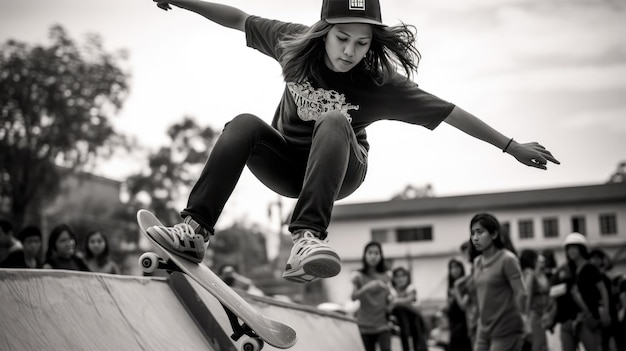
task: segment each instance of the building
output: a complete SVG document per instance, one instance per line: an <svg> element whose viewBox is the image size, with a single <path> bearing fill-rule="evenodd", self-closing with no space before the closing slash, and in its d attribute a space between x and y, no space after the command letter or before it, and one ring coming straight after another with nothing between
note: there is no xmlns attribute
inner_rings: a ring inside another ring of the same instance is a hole
<svg viewBox="0 0 626 351"><path fill-rule="evenodd" d="M565 236L574 231L582 233L588 237L590 246L602 248L617 261L614 271L626 273L626 182L595 185L445 197L430 197L380 202L336 205L329 229L331 235L331 244L343 259L343 268L339 276L325 280L325 288L330 301L342 304L349 301L351 292L350 273L361 267L362 250L369 240L382 242L384 255L392 266L404 266L412 271L412 280L418 291L418 299L424 302L440 303L445 299L447 287L447 262L451 257L460 256L460 245L469 239L469 222L475 213L486 212L494 214L502 224L504 232L508 232L516 249L553 249L560 264L565 261L562 245Z"/></svg>

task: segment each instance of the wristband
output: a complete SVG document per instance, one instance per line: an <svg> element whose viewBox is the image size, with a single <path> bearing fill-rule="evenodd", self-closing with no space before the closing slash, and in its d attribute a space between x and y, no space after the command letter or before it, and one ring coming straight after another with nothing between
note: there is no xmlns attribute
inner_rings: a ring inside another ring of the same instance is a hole
<svg viewBox="0 0 626 351"><path fill-rule="evenodd" d="M502 152L505 153L508 148L513 140L515 139L511 138L503 149Z"/></svg>

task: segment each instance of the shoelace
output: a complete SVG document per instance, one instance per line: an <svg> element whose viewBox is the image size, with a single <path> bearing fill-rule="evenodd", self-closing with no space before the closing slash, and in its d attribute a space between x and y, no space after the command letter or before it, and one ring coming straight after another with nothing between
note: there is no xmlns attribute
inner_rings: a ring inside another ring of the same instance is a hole
<svg viewBox="0 0 626 351"><path fill-rule="evenodd" d="M174 227L170 228L170 232L174 234L180 239L184 239L185 236L188 235L193 237L196 233L190 225L186 223L181 223L174 225Z"/></svg>
<svg viewBox="0 0 626 351"><path fill-rule="evenodd" d="M315 235L308 231L304 232L306 233L303 233L300 239L299 243L300 245L304 245L312 243L320 244L327 244L328 242L328 237L324 240L318 239Z"/></svg>

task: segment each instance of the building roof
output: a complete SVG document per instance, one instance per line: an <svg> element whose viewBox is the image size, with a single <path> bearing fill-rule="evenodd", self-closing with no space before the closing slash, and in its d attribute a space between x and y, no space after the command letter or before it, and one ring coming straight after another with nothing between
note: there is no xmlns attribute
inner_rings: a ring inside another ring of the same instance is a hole
<svg viewBox="0 0 626 351"><path fill-rule="evenodd" d="M402 200L394 200L379 202L336 205L333 210L332 221L352 220L364 218L413 216L418 215L454 213L458 212L487 211L532 207L539 207L566 206L574 204L617 203L626 203L626 183L608 183L606 184L517 191L444 197L433 197Z"/></svg>

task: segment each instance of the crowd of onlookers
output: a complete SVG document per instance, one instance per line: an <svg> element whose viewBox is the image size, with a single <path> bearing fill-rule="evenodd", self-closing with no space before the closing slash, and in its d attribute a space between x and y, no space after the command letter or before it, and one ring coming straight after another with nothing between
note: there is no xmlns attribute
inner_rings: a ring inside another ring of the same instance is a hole
<svg viewBox="0 0 626 351"><path fill-rule="evenodd" d="M586 351L626 351L626 281L622 275L610 275L611 261L603 250L590 248L584 235L577 233L568 234L563 244L567 261L558 266L552 250L538 251L524 248L519 254L506 234L502 232L498 221L492 214L482 213L471 218L469 239L460 246L465 259L451 258L448 263L448 298L443 312L448 330L445 340L439 339L439 346L452 351L538 351L557 350L556 345L549 345L548 333L557 333L562 351L576 351L581 344ZM421 351L427 349L428 329L417 305L417 294L410 280L410 273L404 267L396 267L390 271L385 265L382 247L379 243L371 242L365 246L362 261L363 267L354 274L352 299L359 301L359 307L355 314L366 350L391 350L391 337L396 333L400 338L403 351ZM466 264L470 268L466 275Z"/></svg>
<svg viewBox="0 0 626 351"><path fill-rule="evenodd" d="M498 220L492 215L484 213L471 218L469 239L461 244L461 252L465 259L451 258L448 263L447 302L443 311L449 330L448 338L439 345L452 351L472 350L477 351L540 351L555 350L548 343L547 333L558 333L562 351L575 351L581 343L587 351L614 351L626 350L626 279L621 275L611 275L612 262L603 250L590 248L584 235L577 233L568 234L563 244L567 261L558 265L551 250L538 251L525 249L518 253L507 235L502 234ZM427 351L428 326L417 304L417 292L411 281L411 273L404 267L387 268L381 243L371 242L364 247L361 268L352 275L352 299L358 302L359 307L355 315L366 351L390 351L392 335L399 336L403 351ZM82 250L77 247L76 234L70 225L62 224L55 226L48 235L47 251L43 255L41 230L36 226L26 226L16 234L10 222L0 219L0 268L36 268L73 270L117 274L121 272L118 266L109 256L109 248L106 235L97 229L87 233ZM231 267L220 269L220 276L226 281L238 282L248 289L253 285L250 280L233 272Z"/></svg>
<svg viewBox="0 0 626 351"><path fill-rule="evenodd" d="M106 234L98 230L92 230L86 234L84 247L78 249L76 235L72 227L66 224L60 224L54 227L48 235L47 250L43 253L42 233L39 227L34 225L28 225L15 234L13 226L9 221L0 220L0 268L29 268L62 269L114 274L120 274L120 267L109 257L109 247Z"/></svg>

